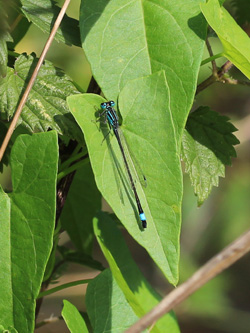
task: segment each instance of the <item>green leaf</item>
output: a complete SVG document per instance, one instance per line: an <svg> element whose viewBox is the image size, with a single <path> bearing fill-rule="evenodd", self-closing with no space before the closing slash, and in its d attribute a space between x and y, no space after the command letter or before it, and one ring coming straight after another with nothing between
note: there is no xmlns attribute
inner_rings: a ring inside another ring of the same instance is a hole
<svg viewBox="0 0 250 333"><path fill-rule="evenodd" d="M154 290L144 277L138 267L133 260L121 233L115 222L110 219L107 214L100 213L94 221L94 230L99 244L108 262L113 275L116 281L137 317L141 317L151 310L154 306L158 304L161 299L160 295ZM159 321L157 321L152 329L152 332L170 332L172 333L179 332L179 328L174 313L170 312L162 317Z"/></svg>
<svg viewBox="0 0 250 333"><path fill-rule="evenodd" d="M59 220L59 224L58 222L54 231L53 240L53 247L51 251L50 256L47 263L43 278L43 282L48 281L46 280L52 279L48 282L52 282L53 276L59 272L55 272L54 270L56 263L56 258L57 250L59 239L59 233L61 229L61 225Z"/></svg>
<svg viewBox="0 0 250 333"><path fill-rule="evenodd" d="M13 43L8 43L9 49L15 49L17 44L24 38L26 34L32 23L27 20L26 17L23 16L19 22L20 15L18 20L17 17L17 16L21 14L19 13L18 12L16 17L17 21L17 24L12 32Z"/></svg>
<svg viewBox="0 0 250 333"><path fill-rule="evenodd" d="M10 229L11 221L10 217L11 211L11 205L9 197L4 192L0 185L0 212L1 210L0 219L0 242L1 246L0 251L0 271L2 272L0 276L0 292L1 296L0 301L0 323L5 326L13 325L12 311L13 307L13 298L9 296L11 296L12 285L11 278L11 262L10 241L10 237L11 233Z"/></svg>
<svg viewBox="0 0 250 333"><path fill-rule="evenodd" d="M223 46L224 50L224 55L245 75L250 79L250 38L236 22L226 10L225 8L221 7L218 0L210 0L206 3L201 3L201 8L202 12L209 24L217 34Z"/></svg>
<svg viewBox="0 0 250 333"><path fill-rule="evenodd" d="M89 162L82 167L82 168L77 171L72 184L60 219L63 227L66 230L77 249L82 252L90 254L92 253L93 241L93 229L92 220L96 212L101 209L101 195L96 186L92 169Z"/></svg>
<svg viewBox="0 0 250 333"><path fill-rule="evenodd" d="M104 101L102 97L90 94L86 94L68 97L68 102L72 113L84 133L97 186L100 191L115 213L135 240L145 248L171 283L176 284L178 280L179 238L181 218L182 177L176 137L171 114L165 107L170 104L165 92L167 88L164 73L160 72L147 77L132 81L125 87L120 96L119 105L123 120L121 128L132 153L136 155L146 177L148 186L143 190L138 180L136 183L137 191L148 222L148 227L143 233L142 231L134 196L130 186L121 153L115 135L108 135L108 128L106 124L100 126L94 120L100 103ZM157 104L156 112L145 112L145 110L154 110Z"/></svg>
<svg viewBox="0 0 250 333"><path fill-rule="evenodd" d="M8 328L4 328L1 324L0 326L0 332L3 333L18 333L18 331L14 328L10 326Z"/></svg>
<svg viewBox="0 0 250 333"><path fill-rule="evenodd" d="M99 262L95 260L90 256L82 252L79 252L67 249L67 248L62 246L58 246L57 249L60 253L65 261L70 262L76 263L89 267L93 269L102 271L104 269L103 265Z"/></svg>
<svg viewBox="0 0 250 333"><path fill-rule="evenodd" d="M46 61L41 68L38 76L33 87L26 103L24 107L18 124L25 126L30 132L47 131L49 128L54 129L60 134L66 135L81 142L83 138L79 128L70 114L65 100L67 96L78 93L78 91L68 77L60 70L54 67L51 63ZM7 76L0 81L0 113L2 118L9 120L15 111L22 95L24 89L37 63L37 59L33 56L22 55L16 60L14 69L8 67Z"/></svg>
<svg viewBox="0 0 250 333"><path fill-rule="evenodd" d="M124 0L95 1L87 0L81 2L80 17L80 28L83 47L92 69L93 74L107 99L116 100L119 93L127 83L130 80L154 73L162 69L166 71L167 85L171 97L168 105L171 109L177 134L181 135L186 122L187 116L193 101L201 59L203 54L204 42L206 34L206 23L200 12L199 4L201 0L187 0L165 1L158 0L150 1L143 1L137 0L128 2ZM178 142L179 148L182 142Z"/></svg>
<svg viewBox="0 0 250 333"><path fill-rule="evenodd" d="M65 289L70 288L75 286L89 283L92 280L90 279L86 279L84 280L79 280L63 284L53 288L48 289L44 291L39 294L38 299L39 299L57 292L62 290Z"/></svg>
<svg viewBox="0 0 250 333"><path fill-rule="evenodd" d="M7 71L8 56L8 52L7 43L12 41L12 38L9 32L9 26L7 20L7 14L6 12L7 6L2 0L0 3L0 76L5 76ZM0 82L1 80L3 78L0 78Z"/></svg>
<svg viewBox="0 0 250 333"><path fill-rule="evenodd" d="M60 11L59 7L55 5L55 0L36 0L35 2L32 0L21 0L22 6L22 11L29 21L33 23L40 29L45 33L49 34ZM65 43L69 45L73 45L80 46L79 23L78 21L74 19L69 17L65 14L61 24L60 25L55 36L55 40Z"/></svg>
<svg viewBox="0 0 250 333"><path fill-rule="evenodd" d="M219 177L224 177L225 173L225 165L231 165L231 157L236 157L236 153L233 146L239 143L238 139L231 133L238 130L229 122L228 123L229 118L222 116L206 107L200 107L189 116L182 140L182 157L185 163L185 171L189 173L190 179L196 195L198 196L198 204L199 206L206 200L210 193L213 186L218 186L219 181Z"/></svg>
<svg viewBox="0 0 250 333"><path fill-rule="evenodd" d="M111 270L106 269L88 284L86 295L86 304L88 315L90 319L93 330L96 333L103 333L107 332L118 333L123 332L139 319L135 314L130 306L121 290L112 275Z"/></svg>
<svg viewBox="0 0 250 333"><path fill-rule="evenodd" d="M0 171L2 170L3 164L7 165L9 164L10 154L12 147L17 137L22 134L28 134L30 133L27 128L21 125L20 125L16 127L12 135L4 154L3 158L0 163ZM2 123L0 119L0 142L3 142L4 139L8 129L9 125L6 121L3 120Z"/></svg>
<svg viewBox="0 0 250 333"><path fill-rule="evenodd" d="M6 327L13 326L18 332L33 332L34 326L36 297L38 296L46 266L52 247L53 234L55 217L56 195L56 181L58 158L57 134L52 130L51 132L38 134L32 136L26 135L19 136L14 144L11 155L11 161L13 192L7 196L2 190L0 196L0 231L1 239L0 262L1 267L0 300L0 323Z"/></svg>
<svg viewBox="0 0 250 333"><path fill-rule="evenodd" d="M73 304L66 300L63 300L64 308L63 306L62 315L67 325L67 326L71 333L79 333L79 332L83 333L88 332L88 330L84 320L77 309Z"/></svg>

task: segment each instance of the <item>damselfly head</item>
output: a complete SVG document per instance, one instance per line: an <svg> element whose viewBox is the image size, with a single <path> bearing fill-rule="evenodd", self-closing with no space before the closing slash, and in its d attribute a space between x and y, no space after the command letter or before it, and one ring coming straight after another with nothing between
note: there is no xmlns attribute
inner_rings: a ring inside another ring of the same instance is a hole
<svg viewBox="0 0 250 333"><path fill-rule="evenodd" d="M108 103L104 102L100 104L100 106L102 109L106 109L107 108L107 104Z"/></svg>
<svg viewBox="0 0 250 333"><path fill-rule="evenodd" d="M101 103L100 105L102 109L107 109L109 107L114 107L115 106L115 102L111 100L111 101Z"/></svg>

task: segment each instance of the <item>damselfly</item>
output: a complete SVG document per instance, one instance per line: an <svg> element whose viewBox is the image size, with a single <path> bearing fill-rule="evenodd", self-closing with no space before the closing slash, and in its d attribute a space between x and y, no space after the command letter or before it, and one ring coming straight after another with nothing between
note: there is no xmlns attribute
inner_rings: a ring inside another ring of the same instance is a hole
<svg viewBox="0 0 250 333"><path fill-rule="evenodd" d="M139 197L136 189L135 182L132 176L126 156L124 147L123 146L121 138L121 131L119 126L118 117L118 116L114 108L115 103L114 101L111 101L107 102L101 103L101 107L103 111L100 115L101 116L105 116L105 120L107 120L109 125L110 129L113 129L114 134L118 142L119 147L121 151L124 162L129 179L135 198L139 214L140 219L142 223L142 227L145 228L147 227L147 224L145 215L141 205Z"/></svg>

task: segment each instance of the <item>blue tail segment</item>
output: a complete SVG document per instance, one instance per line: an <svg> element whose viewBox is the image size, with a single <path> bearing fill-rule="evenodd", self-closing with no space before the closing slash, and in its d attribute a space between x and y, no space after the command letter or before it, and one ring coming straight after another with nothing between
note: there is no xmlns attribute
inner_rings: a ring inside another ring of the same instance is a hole
<svg viewBox="0 0 250 333"><path fill-rule="evenodd" d="M141 206L140 200L136 190L135 183L132 177L128 163L126 158L124 149L119 132L120 128L119 127L119 121L118 116L114 108L115 103L114 101L111 101L107 102L101 103L101 107L103 111L101 112L100 116L104 116L105 118L108 122L110 129L113 129L113 131L118 142L119 146L125 165L131 186L134 193L135 198L137 205L139 216L142 223L142 227L145 228L147 227L147 224L145 215Z"/></svg>
<svg viewBox="0 0 250 333"><path fill-rule="evenodd" d="M147 228L146 216L145 216L144 212L140 214L139 213L140 219L142 223L143 228Z"/></svg>

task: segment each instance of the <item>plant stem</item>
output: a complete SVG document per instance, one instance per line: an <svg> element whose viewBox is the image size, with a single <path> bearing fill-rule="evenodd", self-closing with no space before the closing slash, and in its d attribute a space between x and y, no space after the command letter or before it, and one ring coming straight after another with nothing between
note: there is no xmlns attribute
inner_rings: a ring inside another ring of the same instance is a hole
<svg viewBox="0 0 250 333"><path fill-rule="evenodd" d="M22 111L25 104L28 98L30 92L33 86L44 60L47 53L51 45L51 44L63 18L67 8L70 2L70 0L65 0L64 4L63 5L55 22L50 35L45 45L41 55L38 61L33 73L25 90L16 111L12 121L9 127L6 135L3 141L2 145L0 149L0 161L1 161L4 153L11 137L15 128Z"/></svg>
<svg viewBox="0 0 250 333"><path fill-rule="evenodd" d="M205 59L201 62L201 66L202 66L208 63L209 62L215 63L212 61L218 58L226 56L223 54L225 53L219 53L217 54Z"/></svg>
<svg viewBox="0 0 250 333"><path fill-rule="evenodd" d="M220 82L225 83L225 81L224 74L225 74L232 68L233 64L229 61L227 61L219 70L214 73L204 81L197 86L196 95L213 83L216 82Z"/></svg>
<svg viewBox="0 0 250 333"><path fill-rule="evenodd" d="M224 78L224 83L235 85L241 85L250 86L250 82L248 81L239 80L235 79L228 78Z"/></svg>
<svg viewBox="0 0 250 333"><path fill-rule="evenodd" d="M16 58L17 57L21 54L18 53L10 50L8 50L8 55L9 55Z"/></svg>
<svg viewBox="0 0 250 333"><path fill-rule="evenodd" d="M57 322L64 319L63 318L62 316L59 317L51 317L47 319L44 319L43 321L36 323L35 327L36 329L41 327L45 325Z"/></svg>
<svg viewBox="0 0 250 333"><path fill-rule="evenodd" d="M44 297L64 289L75 286L82 284L86 284L93 280L91 279L88 279L84 280L80 280L67 283L61 285L42 292L38 295L37 299Z"/></svg>
<svg viewBox="0 0 250 333"><path fill-rule="evenodd" d="M60 172L64 171L64 169L68 168L70 165L71 164L77 160L83 157L87 154L87 149L85 149L85 150L79 153L76 153L74 156L74 151L71 157L60 165L59 173Z"/></svg>
<svg viewBox="0 0 250 333"><path fill-rule="evenodd" d="M213 53L212 48L209 42L208 37L206 40L206 44L208 51L208 52L211 58L212 56L213 58ZM213 71L214 76L217 70L217 68L216 63L214 59L211 59Z"/></svg>
<svg viewBox="0 0 250 333"><path fill-rule="evenodd" d="M78 162L76 163L75 163L66 169L62 171L58 174L57 179L58 182L67 175L75 171L80 168L87 163L88 163L88 159L87 156L89 155L86 155L86 157Z"/></svg>
<svg viewBox="0 0 250 333"><path fill-rule="evenodd" d="M197 271L185 282L171 292L155 307L126 331L128 333L134 333L141 332L154 323L165 314L171 310L213 278L230 266L250 251L250 230L244 234L215 256Z"/></svg>

